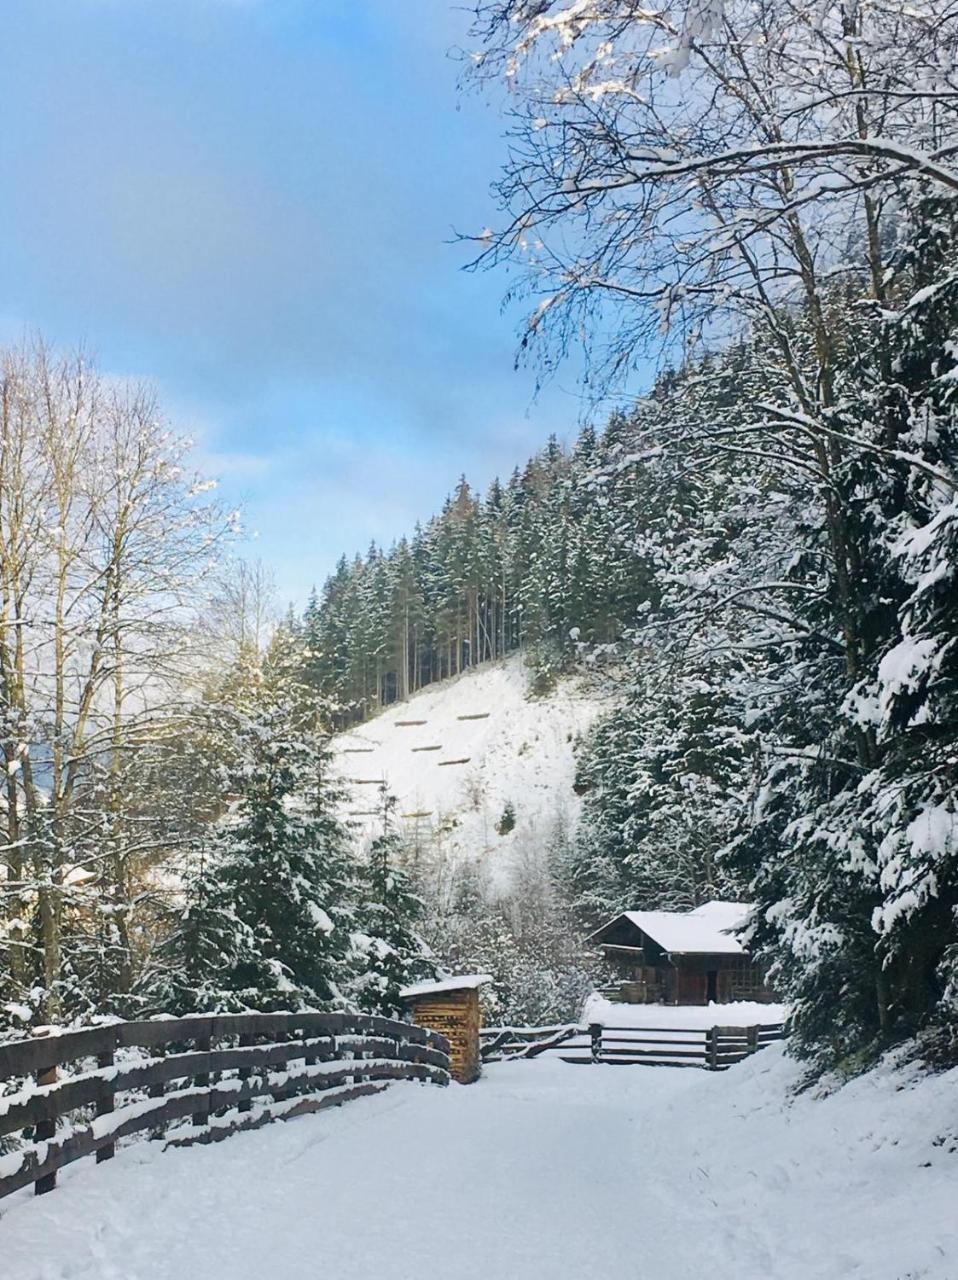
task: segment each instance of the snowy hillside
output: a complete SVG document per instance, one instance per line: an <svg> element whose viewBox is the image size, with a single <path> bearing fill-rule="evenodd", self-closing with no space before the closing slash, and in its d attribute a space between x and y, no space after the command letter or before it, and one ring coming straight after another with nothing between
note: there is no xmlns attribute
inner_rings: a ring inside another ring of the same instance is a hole
<svg viewBox="0 0 958 1280"><path fill-rule="evenodd" d="M382 783L398 800L397 812L404 830L418 845L452 861L478 859L496 880L508 879L509 868L521 851L542 846L559 821L575 821L580 803L573 791L575 742L603 709L602 699L580 679L563 680L553 692L541 698L528 698L529 675L518 655L427 688L335 740L334 753L338 773L347 785L346 815L360 831L377 831ZM513 830L498 834L508 804L515 810Z"/></svg>

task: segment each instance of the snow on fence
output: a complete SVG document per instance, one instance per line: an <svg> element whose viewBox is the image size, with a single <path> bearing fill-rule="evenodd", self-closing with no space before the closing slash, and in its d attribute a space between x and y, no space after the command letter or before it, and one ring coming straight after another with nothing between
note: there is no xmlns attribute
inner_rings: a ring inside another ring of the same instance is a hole
<svg viewBox="0 0 958 1280"><path fill-rule="evenodd" d="M215 1141L235 1132L322 1109L377 1092L399 1079L446 1084L449 1080L449 1045L443 1036L408 1024L380 1017L314 1013L197 1016L116 1023L0 1044L0 1148L14 1147L0 1158L0 1198L32 1183L38 1195L53 1189L59 1168L94 1152L98 1163L113 1157L118 1139L145 1132L173 1146Z"/></svg>
<svg viewBox="0 0 958 1280"><path fill-rule="evenodd" d="M584 1026L572 1024L542 1027L486 1027L480 1032L483 1062L535 1057L542 1053L556 1051L563 1061L574 1063L639 1064L699 1067L710 1070L724 1070L784 1036L784 1024L776 1023L750 1026L714 1026L710 1028L655 1027L607 1028L599 1024Z"/></svg>

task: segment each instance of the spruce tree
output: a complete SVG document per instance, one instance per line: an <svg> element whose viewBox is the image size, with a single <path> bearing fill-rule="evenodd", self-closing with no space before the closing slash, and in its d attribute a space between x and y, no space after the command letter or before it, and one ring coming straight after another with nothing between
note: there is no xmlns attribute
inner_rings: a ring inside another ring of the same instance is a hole
<svg viewBox="0 0 958 1280"><path fill-rule="evenodd" d="M264 663L247 665L234 679L229 703L220 700L209 707L222 733L227 791L224 811L211 828L200 865L188 882L185 909L165 947L157 977L147 985L181 1007L228 1007L267 1010L325 1007L342 1002L342 988L348 978L355 897L354 869L346 833L334 811L335 789L331 782L321 702L297 673L302 661L287 633L279 632Z"/></svg>
<svg viewBox="0 0 958 1280"><path fill-rule="evenodd" d="M359 874L360 907L353 939L356 971L350 990L351 998L365 1011L392 1017L400 1016L404 1010L398 994L405 986L436 976L436 964L419 933L425 907L402 863L402 842L394 823L395 799L384 792L382 799L382 830L372 843Z"/></svg>

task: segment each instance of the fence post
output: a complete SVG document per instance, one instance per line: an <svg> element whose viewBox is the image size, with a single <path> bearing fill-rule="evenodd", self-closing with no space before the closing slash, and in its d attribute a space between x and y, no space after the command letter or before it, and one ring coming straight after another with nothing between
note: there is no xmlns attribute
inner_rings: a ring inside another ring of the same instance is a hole
<svg viewBox="0 0 958 1280"><path fill-rule="evenodd" d="M708 1059L708 1069L713 1071L718 1069L718 1028L714 1026L707 1031L706 1039L706 1043Z"/></svg>
<svg viewBox="0 0 958 1280"><path fill-rule="evenodd" d="M241 1034L239 1038L239 1047L243 1048L253 1046L256 1040L255 1036L248 1034ZM249 1067L240 1067L237 1073L239 1079L245 1083L252 1077L252 1069ZM248 1098L239 1101L237 1108L239 1112L247 1112L251 1111L252 1105L252 1100Z"/></svg>
<svg viewBox="0 0 958 1280"><path fill-rule="evenodd" d="M746 1029L747 1035L747 1053L750 1055L756 1052L759 1046L758 1039L760 1029L758 1025L750 1026Z"/></svg>
<svg viewBox="0 0 958 1280"><path fill-rule="evenodd" d="M589 1029L591 1044L591 1052L593 1062L599 1062L601 1057L603 1028L601 1024L590 1024Z"/></svg>
<svg viewBox="0 0 958 1280"><path fill-rule="evenodd" d="M54 1138L56 1131L56 1118L38 1121L34 1128L34 1137L36 1142L45 1142ZM55 1171L36 1180L34 1184L34 1195L41 1195L53 1190L56 1186L57 1176ZM56 1065L46 1069L37 1071L35 1078L38 1086L46 1086L56 1084L58 1079L58 1071ZM42 1030L38 1029L35 1034L42 1035L49 1035L49 1029Z"/></svg>
<svg viewBox="0 0 958 1280"><path fill-rule="evenodd" d="M96 1117L112 1113L115 1105L115 1093L111 1087L96 1103ZM97 1149L96 1154L96 1163L101 1163L114 1157L115 1151L115 1143L111 1142ZM114 1066L114 1052L112 1049L97 1056L97 1065L98 1069L108 1068Z"/></svg>
<svg viewBox="0 0 958 1280"><path fill-rule="evenodd" d="M197 1126L203 1126L208 1124L210 1115L209 1108L209 1101L208 1096L204 1109L192 1112L192 1125ZM211 1037L207 1035L196 1036L194 1043L196 1050L200 1052L209 1053L211 1046ZM209 1087L210 1083L210 1077L209 1072L197 1074L194 1078L194 1086L198 1088Z"/></svg>

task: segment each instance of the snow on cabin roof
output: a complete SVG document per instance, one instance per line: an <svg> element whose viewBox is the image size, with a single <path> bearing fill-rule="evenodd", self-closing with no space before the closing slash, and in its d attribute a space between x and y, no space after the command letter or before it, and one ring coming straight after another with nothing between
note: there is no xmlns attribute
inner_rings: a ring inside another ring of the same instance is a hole
<svg viewBox="0 0 958 1280"><path fill-rule="evenodd" d="M492 981L492 975L486 974L473 974L453 977L435 982L417 984L403 989L398 993L401 1000L417 999L421 996L461 990L475 989L487 982Z"/></svg>
<svg viewBox="0 0 958 1280"><path fill-rule="evenodd" d="M754 904L741 902L732 902L717 900L712 900L694 909L688 914L693 918L706 920L715 927L723 931L737 929L742 927L746 918L754 908Z"/></svg>
<svg viewBox="0 0 958 1280"><path fill-rule="evenodd" d="M741 926L751 908L751 904L726 902L713 900L688 913L657 911L626 911L615 917L590 936L595 940L617 920L627 919L666 951L679 954L744 954L745 950L739 941L729 931Z"/></svg>

